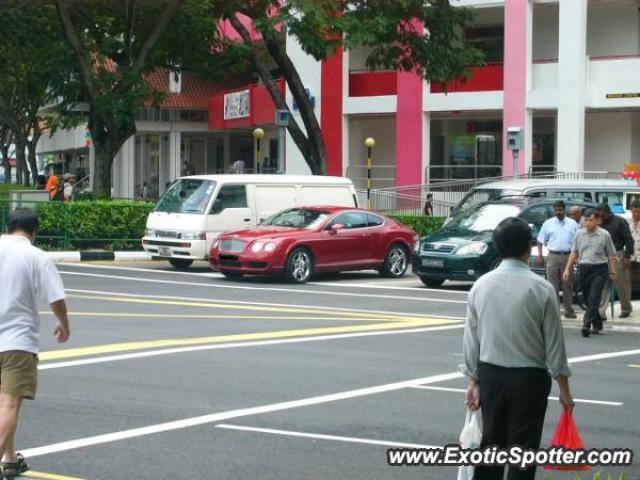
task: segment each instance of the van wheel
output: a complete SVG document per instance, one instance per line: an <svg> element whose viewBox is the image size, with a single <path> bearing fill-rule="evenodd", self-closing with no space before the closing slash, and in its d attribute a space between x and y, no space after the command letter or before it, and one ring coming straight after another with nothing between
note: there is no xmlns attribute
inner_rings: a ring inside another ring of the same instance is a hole
<svg viewBox="0 0 640 480"><path fill-rule="evenodd" d="M307 282L310 277L311 277L313 269L313 261L310 252L305 248L301 247L294 249L288 257L285 269L285 277L287 281L300 284Z"/></svg>
<svg viewBox="0 0 640 480"><path fill-rule="evenodd" d="M392 245L385 257L384 263L380 271L381 276L389 278L399 278L405 275L408 267L409 259L408 249L399 243Z"/></svg>
<svg viewBox="0 0 640 480"><path fill-rule="evenodd" d="M244 274L240 272L224 271L221 273L227 278L237 280L242 278Z"/></svg>
<svg viewBox="0 0 640 480"><path fill-rule="evenodd" d="M170 258L169 263L174 267L178 269L185 269L189 267L190 267L193 262L193 260L184 259Z"/></svg>
<svg viewBox="0 0 640 480"><path fill-rule="evenodd" d="M420 276L420 280L422 281L425 286L432 288L437 288L443 285L444 281L444 280L424 276Z"/></svg>

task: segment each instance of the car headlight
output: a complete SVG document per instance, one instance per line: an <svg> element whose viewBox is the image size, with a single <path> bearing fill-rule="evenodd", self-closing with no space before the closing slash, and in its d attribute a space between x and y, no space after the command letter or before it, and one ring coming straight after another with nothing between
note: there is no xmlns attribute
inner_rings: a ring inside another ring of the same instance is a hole
<svg viewBox="0 0 640 480"><path fill-rule="evenodd" d="M481 255L485 253L488 247L486 243L482 242L473 242L460 248L456 251L456 255L467 255L472 254Z"/></svg>
<svg viewBox="0 0 640 480"><path fill-rule="evenodd" d="M252 244L251 250L253 253L257 253L261 251L263 249L264 245L262 242L256 242Z"/></svg>
<svg viewBox="0 0 640 480"><path fill-rule="evenodd" d="M212 248L218 248L220 244L220 240L218 239L217 238L213 244Z"/></svg>
<svg viewBox="0 0 640 480"><path fill-rule="evenodd" d="M206 238L206 233L204 232L183 232L180 234L180 238L184 240L205 240Z"/></svg>
<svg viewBox="0 0 640 480"><path fill-rule="evenodd" d="M145 235L149 237L156 237L157 235L157 233L155 229L146 229Z"/></svg>
<svg viewBox="0 0 640 480"><path fill-rule="evenodd" d="M414 253L419 253L420 249L420 239L418 236L414 236L413 240L414 244Z"/></svg>
<svg viewBox="0 0 640 480"><path fill-rule="evenodd" d="M276 242L269 242L265 244L264 249L267 252L272 252L276 247Z"/></svg>

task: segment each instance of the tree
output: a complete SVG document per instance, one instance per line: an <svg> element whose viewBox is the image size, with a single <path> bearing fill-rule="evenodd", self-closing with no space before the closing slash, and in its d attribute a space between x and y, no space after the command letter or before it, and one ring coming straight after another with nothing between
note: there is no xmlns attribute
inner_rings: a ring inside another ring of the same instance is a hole
<svg viewBox="0 0 640 480"><path fill-rule="evenodd" d="M75 56L76 70L59 89L63 97L59 113L73 121L78 118L78 105L85 104L88 109L88 125L95 150L95 168L92 174L93 191L99 196L110 197L113 159L127 139L136 132L135 120L139 112L147 106L157 104L162 97L147 84L146 75L160 67L167 67L176 70L188 63L197 63L196 58L203 59L210 56L209 47L213 41L214 29L211 20L210 3L193 0L55 0L65 37Z"/></svg>
<svg viewBox="0 0 640 480"><path fill-rule="evenodd" d="M385 68L414 72L426 80L446 83L454 79L466 78L469 72L468 67L482 63L482 53L464 43L460 34L472 19L473 12L469 9L452 7L447 0L322 0L289 0L284 3L277 0L229 0L221 3L221 16L232 24L243 40L243 45L219 39L228 51L242 48L251 67L269 91L277 108L287 108L284 98L276 86L274 76L259 54L261 46L255 43L237 14L241 14L251 19L256 29L261 35L264 47L278 68L278 73L283 76L299 109L305 133L292 115L288 129L292 138L302 153L313 174L326 173L326 156L323 138L318 121L297 70L286 51L284 34L293 35L305 52L320 61L330 56L339 48L353 49L359 47L370 48L365 64L371 69Z"/></svg>
<svg viewBox="0 0 640 480"><path fill-rule="evenodd" d="M15 145L18 181L28 185L31 181L35 185L38 172L35 151L35 147L40 134L40 119L38 112L43 105L52 99L52 93L48 87L60 73L60 65L64 63L64 58L67 54L53 5L45 0L3 0L2 5L3 12L0 24L0 70L2 74L0 81L0 123L6 131L10 131Z"/></svg>
<svg viewBox="0 0 640 480"><path fill-rule="evenodd" d="M8 126L0 122L0 154L2 157L2 165L4 169L5 183L10 183L12 176L12 167L10 163L9 152L10 147L13 142L13 134Z"/></svg>

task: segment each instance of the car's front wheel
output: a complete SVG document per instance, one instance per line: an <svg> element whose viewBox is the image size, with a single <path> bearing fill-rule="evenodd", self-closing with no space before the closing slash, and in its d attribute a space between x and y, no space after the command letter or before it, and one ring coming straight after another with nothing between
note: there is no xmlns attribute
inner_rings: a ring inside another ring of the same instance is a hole
<svg viewBox="0 0 640 480"><path fill-rule="evenodd" d="M193 260L186 259L170 258L169 263L174 267L178 269L186 269L186 268L190 267L193 262Z"/></svg>
<svg viewBox="0 0 640 480"><path fill-rule="evenodd" d="M420 278L424 285L431 288L436 288L442 286L444 282L444 280L425 276L420 276Z"/></svg>
<svg viewBox="0 0 640 480"><path fill-rule="evenodd" d="M294 249L288 257L285 269L285 277L287 281L300 284L307 282L310 277L311 277L313 269L313 261L310 252L305 248L301 247Z"/></svg>
<svg viewBox="0 0 640 480"><path fill-rule="evenodd" d="M409 262L409 256L407 248L400 244L395 244L390 248L385 257L384 264L379 273L384 277L397 278L404 276L407 270Z"/></svg>

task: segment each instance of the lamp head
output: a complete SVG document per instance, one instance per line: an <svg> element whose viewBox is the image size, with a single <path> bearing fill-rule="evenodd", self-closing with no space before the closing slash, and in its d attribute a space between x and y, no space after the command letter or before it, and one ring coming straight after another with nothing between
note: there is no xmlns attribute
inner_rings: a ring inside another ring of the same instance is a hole
<svg viewBox="0 0 640 480"><path fill-rule="evenodd" d="M375 145L375 141L373 138L369 137L365 140L365 145L369 148L373 148Z"/></svg>
<svg viewBox="0 0 640 480"><path fill-rule="evenodd" d="M257 128L253 131L253 135L255 139L260 140L263 138L264 138L265 134L264 130L261 128Z"/></svg>

